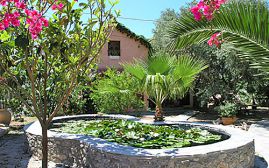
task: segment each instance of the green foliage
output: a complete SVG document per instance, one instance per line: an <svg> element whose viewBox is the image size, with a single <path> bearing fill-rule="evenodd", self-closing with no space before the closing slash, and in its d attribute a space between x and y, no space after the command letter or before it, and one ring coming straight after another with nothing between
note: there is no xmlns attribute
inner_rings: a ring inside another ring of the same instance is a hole
<svg viewBox="0 0 269 168"><path fill-rule="evenodd" d="M137 79L132 77L125 72L120 73L113 69L109 69L94 81L92 89L92 93L90 93L90 97L95 105L95 107L98 112L111 113L119 113L126 112L130 110L135 110L143 108L143 100L141 96L139 98L138 94L138 83Z"/></svg>
<svg viewBox="0 0 269 168"><path fill-rule="evenodd" d="M167 9L163 11L162 12L160 18L156 21L155 25L155 29L153 31L153 37L151 41L152 46L153 48L156 52L163 51L167 46L170 42L171 40L167 34L167 33L169 29L169 25L171 25L179 16L179 14L174 11L176 10L171 9Z"/></svg>
<svg viewBox="0 0 269 168"><path fill-rule="evenodd" d="M224 101L230 101L239 102L242 104L251 104L253 96L258 97L263 95L267 92L268 81L260 76L253 75L259 72L255 69L251 69L249 63L245 61L240 60L236 55L236 51L230 48L226 45L223 45L221 49L214 48L210 47L206 44L200 44L198 45L194 45L186 49L186 52L194 57L197 57L204 60L208 64L209 68L208 68L202 72L199 79L196 84L195 90L199 103L202 107L208 104L210 98L213 98L213 103L218 104L222 103ZM221 95L221 99L217 99L215 95Z"/></svg>
<svg viewBox="0 0 269 168"><path fill-rule="evenodd" d="M4 108L9 109L12 111L13 116L15 119L22 116L23 115L30 115L29 112L22 102L17 99L7 90L2 86L0 86L0 108Z"/></svg>
<svg viewBox="0 0 269 168"><path fill-rule="evenodd" d="M90 91L90 87L91 86L87 85L80 84L74 89L72 93L69 97L67 102L63 107L63 113L66 115L72 115L85 114L89 112L90 110L94 110L92 109L87 109L89 108L88 103L90 100L89 96L88 95L89 89Z"/></svg>
<svg viewBox="0 0 269 168"><path fill-rule="evenodd" d="M131 74L135 77L140 80L140 86L142 91L146 92L150 99L160 108L164 100L168 98L176 98L180 97L182 98L192 85L194 80L195 80L199 73L207 67L203 61L186 56L182 56L177 59L166 54L161 53L160 55L156 55L151 57L145 62L138 62L135 64L128 64L124 65L125 70Z"/></svg>
<svg viewBox="0 0 269 168"><path fill-rule="evenodd" d="M232 0L222 7L218 13L215 13L215 17L211 22L207 22L205 19L201 21L196 21L190 12L183 13L171 28L169 32L172 42L170 47L175 48L184 48L194 44L199 44L208 40L210 36L217 32L222 32L222 37L224 41L237 51L236 55L243 59L252 63L252 67L257 68L265 73L269 73L268 64L269 46L268 42L269 34L269 18L268 20L269 13L268 6L265 1L259 0L258 1L252 0L246 0L242 1Z"/></svg>
<svg viewBox="0 0 269 168"><path fill-rule="evenodd" d="M230 103L228 102L223 105L216 107L215 108L215 109L219 114L221 117L232 117L236 116L236 115L238 112L239 108L237 104L233 103Z"/></svg>
<svg viewBox="0 0 269 168"><path fill-rule="evenodd" d="M208 131L197 128L183 129L177 125L169 126L157 126L139 123L137 122L125 120L92 120L88 121L82 120L77 121L68 121L67 123L63 123L60 127L53 128L53 125L51 130L59 132L62 132L74 134L81 134L88 135L100 138L105 139L111 142L116 142L120 144L141 148L154 149L177 148L193 146L213 143L221 140L221 136L211 133Z"/></svg>

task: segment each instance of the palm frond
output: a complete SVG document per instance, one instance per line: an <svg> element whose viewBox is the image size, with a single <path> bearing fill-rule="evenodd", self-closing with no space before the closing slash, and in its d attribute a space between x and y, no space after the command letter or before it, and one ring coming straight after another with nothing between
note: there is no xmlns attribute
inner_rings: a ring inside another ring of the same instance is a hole
<svg viewBox="0 0 269 168"><path fill-rule="evenodd" d="M147 74L147 72L145 71L147 71L143 65L144 64L140 61L136 61L138 62L135 64L123 64L124 69L129 73L137 78L141 81L144 80Z"/></svg>
<svg viewBox="0 0 269 168"><path fill-rule="evenodd" d="M168 75L171 70L172 65L173 67L173 58L167 55L158 55L153 57L152 57L148 59L147 63L145 64L147 71L148 74L154 75L158 73L162 74L163 75Z"/></svg>
<svg viewBox="0 0 269 168"><path fill-rule="evenodd" d="M208 41L211 35L217 32L222 32L222 37L226 43L228 43L232 45L234 49L238 51L240 57L259 65L259 68L269 73L267 66L269 65L269 11L265 2L260 0L257 1L253 0L230 0L229 3L222 7L218 14L216 12L215 18L210 22L205 21L207 20L197 21L195 20L192 14L187 12L182 14L180 18L172 25L169 31L169 36L173 39L170 45L173 48L184 48L194 44L196 44Z"/></svg>

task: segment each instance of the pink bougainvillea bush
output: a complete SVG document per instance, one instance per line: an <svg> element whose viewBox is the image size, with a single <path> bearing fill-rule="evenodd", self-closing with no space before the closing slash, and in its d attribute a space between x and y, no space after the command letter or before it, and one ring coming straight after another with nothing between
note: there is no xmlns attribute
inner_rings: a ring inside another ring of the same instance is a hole
<svg viewBox="0 0 269 168"><path fill-rule="evenodd" d="M214 13L215 13L220 9L221 5L222 5L228 1L226 0L200 0L200 2L195 6L190 9L190 10L194 16L195 20L199 21L204 18L208 21L210 22L214 17ZM222 34L223 33L219 32L212 35L208 42L209 45L212 46L214 45L219 48L223 42L223 40L221 40L221 36Z"/></svg>
<svg viewBox="0 0 269 168"><path fill-rule="evenodd" d="M54 117L61 111L72 93L84 78L91 80L89 75L96 66L96 61L103 46L107 41L110 34L111 30L115 25L115 17L119 12L112 8L120 1L116 0L85 0L79 3L75 0L0 0L0 84L27 109L27 113L30 113L38 119L42 128L42 168L47 168L48 154L48 147L47 130Z"/></svg>

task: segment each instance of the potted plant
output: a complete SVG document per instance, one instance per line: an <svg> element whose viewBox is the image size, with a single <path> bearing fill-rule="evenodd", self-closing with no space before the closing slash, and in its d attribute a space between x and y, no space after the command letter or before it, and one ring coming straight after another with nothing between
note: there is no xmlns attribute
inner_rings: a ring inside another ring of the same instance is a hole
<svg viewBox="0 0 269 168"><path fill-rule="evenodd" d="M238 108L237 104L228 102L223 105L219 105L221 106L216 107L216 110L219 114L221 118L221 120L224 126L225 125L229 125L234 124L236 120L237 120L236 115L238 112Z"/></svg>
<svg viewBox="0 0 269 168"><path fill-rule="evenodd" d="M9 110L5 107L7 101L7 97L8 95L3 88L0 88L0 99L1 97L0 102L0 124L9 125L11 121L11 114Z"/></svg>

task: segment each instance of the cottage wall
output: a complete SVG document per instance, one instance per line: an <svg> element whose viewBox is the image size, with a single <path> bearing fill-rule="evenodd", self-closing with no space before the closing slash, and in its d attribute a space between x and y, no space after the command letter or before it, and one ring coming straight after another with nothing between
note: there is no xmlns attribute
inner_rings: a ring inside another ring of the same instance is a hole
<svg viewBox="0 0 269 168"><path fill-rule="evenodd" d="M124 63L132 63L135 59L139 59L146 60L148 56L149 49L136 40L127 36L127 34L121 32L115 29L110 36L110 40L113 41L120 41L120 50L121 56L117 59L109 57L108 52L108 43L103 47L99 60L99 69L102 70L107 68L108 67L113 67L118 69L122 68L121 64Z"/></svg>

